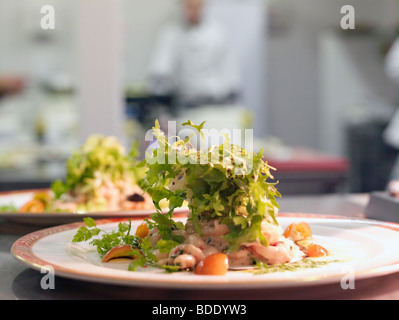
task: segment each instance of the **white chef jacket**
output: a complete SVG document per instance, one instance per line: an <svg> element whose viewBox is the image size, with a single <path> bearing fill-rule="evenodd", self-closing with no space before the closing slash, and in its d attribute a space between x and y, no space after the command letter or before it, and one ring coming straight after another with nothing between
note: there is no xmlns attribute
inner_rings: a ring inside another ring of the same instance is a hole
<svg viewBox="0 0 399 320"><path fill-rule="evenodd" d="M212 100L221 101L232 94L239 93L239 77L232 53L229 48L227 38L222 27L215 22L206 20L194 26L179 24L167 27L163 29L152 52L152 56L150 60L149 73L150 81L153 93L158 94L166 94L175 93L181 102L191 102Z"/></svg>

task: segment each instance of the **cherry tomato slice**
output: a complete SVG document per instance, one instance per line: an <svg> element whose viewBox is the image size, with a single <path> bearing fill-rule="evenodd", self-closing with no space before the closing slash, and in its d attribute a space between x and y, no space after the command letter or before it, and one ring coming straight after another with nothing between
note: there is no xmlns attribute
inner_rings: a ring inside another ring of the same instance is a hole
<svg viewBox="0 0 399 320"><path fill-rule="evenodd" d="M146 223L143 223L138 226L135 234L137 234L135 235L141 238L145 238L148 235L149 231L148 227Z"/></svg>
<svg viewBox="0 0 399 320"><path fill-rule="evenodd" d="M228 258L226 254L220 253L217 253L210 255L198 263L194 271L195 274L202 275L224 275L227 273L228 269Z"/></svg>
<svg viewBox="0 0 399 320"><path fill-rule="evenodd" d="M323 247L319 245L315 244L312 244L306 248L306 253L309 257L313 257L313 258L326 256L328 255L328 251Z"/></svg>
<svg viewBox="0 0 399 320"><path fill-rule="evenodd" d="M312 231L309 225L305 222L294 222L288 226L284 232L284 236L294 241L298 241L312 238Z"/></svg>
<svg viewBox="0 0 399 320"><path fill-rule="evenodd" d="M24 204L19 210L19 212L29 212L34 213L43 212L45 208L44 209L44 204L40 201L36 199L33 199Z"/></svg>

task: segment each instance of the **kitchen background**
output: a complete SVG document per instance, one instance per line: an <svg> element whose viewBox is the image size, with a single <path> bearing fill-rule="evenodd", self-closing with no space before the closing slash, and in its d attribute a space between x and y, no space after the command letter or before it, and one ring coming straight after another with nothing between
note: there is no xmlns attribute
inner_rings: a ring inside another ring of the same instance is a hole
<svg viewBox="0 0 399 320"><path fill-rule="evenodd" d="M398 85L386 75L385 60L388 51L398 34L399 4L398 0L207 0L206 18L218 20L225 28L231 53L236 63L240 81L240 93L234 104L208 105L196 110L176 110L171 96L155 94L151 90L148 70L158 36L167 23L181 19L180 0L67 0L0 0L0 84L4 89L0 91L0 190L7 190L46 187L54 178L62 177L65 160L91 133L114 134L128 145L135 140L143 141L143 136L155 119L207 120L210 126L254 128L256 148L264 148L266 157L277 166L282 192L289 193L365 192L384 189L392 172L399 150L385 142L383 132L399 104ZM342 6L350 4L356 9L356 27L353 31L340 28ZM41 6L51 4L55 11L55 30L40 28Z"/></svg>

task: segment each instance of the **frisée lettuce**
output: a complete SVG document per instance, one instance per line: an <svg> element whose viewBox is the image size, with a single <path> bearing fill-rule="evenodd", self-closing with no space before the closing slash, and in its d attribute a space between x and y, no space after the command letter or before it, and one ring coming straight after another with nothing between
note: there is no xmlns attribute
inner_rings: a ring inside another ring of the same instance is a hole
<svg viewBox="0 0 399 320"><path fill-rule="evenodd" d="M143 175L144 168L137 168L138 147L136 143L133 144L131 149L128 153L115 136L92 135L87 140L80 148L71 155L66 164L66 175L64 180L56 180L51 186L51 190L54 195L54 206L62 211L83 211L110 210L126 209L120 207L124 203L133 203L124 200L133 193L141 194L142 192L138 186L138 181Z"/></svg>
<svg viewBox="0 0 399 320"><path fill-rule="evenodd" d="M191 214L188 220L192 222L196 233L201 235L201 221L216 219L228 227L229 232L222 237L229 242L228 252L233 252L239 249L242 243L258 241L267 247L268 241L261 231L261 224L264 220L277 225L276 217L279 207L275 197L282 197L275 187L276 182L268 181L274 179L271 173L272 168L264 161L262 151L258 153L249 152L237 144L232 144L230 138L226 135L222 144L218 146L214 145L197 149L193 147L191 140L193 136L182 139L178 137L167 138L156 120L153 132L159 147L146 154L146 159L139 165L147 168L146 174L140 183L141 188L152 196L157 212L151 215L153 226L164 232L163 237L168 237L174 228L183 228L173 221L173 210L187 201ZM194 129L203 139L203 132L204 122L197 126L189 120L183 125ZM165 215L161 214L160 202L166 200L169 204L169 212Z"/></svg>
<svg viewBox="0 0 399 320"><path fill-rule="evenodd" d="M116 183L121 180L127 180L132 183L137 183L135 173L136 145L133 145L131 152L126 154L125 149L117 139L118 138L112 136L92 135L78 151L75 151L67 161L66 166L66 176L65 181L59 180L55 181L52 185L52 190L57 198L68 191L72 191L78 188L87 194L91 193L94 195L96 191L96 186L105 181Z"/></svg>

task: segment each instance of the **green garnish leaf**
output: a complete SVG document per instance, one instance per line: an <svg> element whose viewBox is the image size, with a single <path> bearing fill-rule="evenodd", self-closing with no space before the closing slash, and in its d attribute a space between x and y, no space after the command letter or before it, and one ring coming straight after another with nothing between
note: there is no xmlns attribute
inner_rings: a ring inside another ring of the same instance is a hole
<svg viewBox="0 0 399 320"><path fill-rule="evenodd" d="M8 204L10 205L1 205L0 208L0 212L18 212L18 208L14 205L12 204Z"/></svg>
<svg viewBox="0 0 399 320"><path fill-rule="evenodd" d="M182 123L183 126L190 126L196 129L203 139L205 138L203 132L202 132L204 125L206 121L203 121L200 125L196 125L190 120L186 121L188 122ZM184 142L189 142L187 141L186 141Z"/></svg>
<svg viewBox="0 0 399 320"><path fill-rule="evenodd" d="M164 239L157 241L156 247L160 252L165 253L169 252L175 247L179 245L181 243L171 240L162 240Z"/></svg>
<svg viewBox="0 0 399 320"><path fill-rule="evenodd" d="M129 263L128 270L131 271L136 271L139 267L143 267L146 265L147 261L146 257L137 249L133 249L135 250L132 250L132 254L135 258L133 261Z"/></svg>
<svg viewBox="0 0 399 320"><path fill-rule="evenodd" d="M84 218L85 226L79 228L73 238L71 242L80 242L87 241L91 240L90 244L96 247L98 254L102 257L110 250L114 247L120 245L126 244L131 245L134 247L139 247L140 239L136 236L130 234L131 228L131 223L130 218L128 223L122 222L118 223L118 229L110 232L107 232L98 228L96 224L94 219L88 217ZM100 235L100 237L95 237Z"/></svg>
<svg viewBox="0 0 399 320"><path fill-rule="evenodd" d="M61 181L63 180L58 179L51 184L51 189L54 195L55 199L60 199L62 195L66 193L68 191L68 187Z"/></svg>

